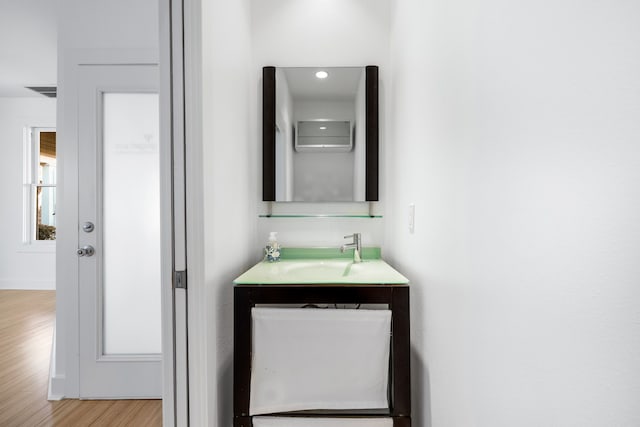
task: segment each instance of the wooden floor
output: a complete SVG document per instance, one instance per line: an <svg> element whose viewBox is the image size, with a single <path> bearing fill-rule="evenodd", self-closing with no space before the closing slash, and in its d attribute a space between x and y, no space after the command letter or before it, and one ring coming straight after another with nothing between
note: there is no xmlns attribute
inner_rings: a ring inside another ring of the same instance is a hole
<svg viewBox="0 0 640 427"><path fill-rule="evenodd" d="M0 290L0 427L63 426L162 426L161 400L80 401L71 399L54 402L47 401L49 363L55 314L55 291L28 291Z"/></svg>

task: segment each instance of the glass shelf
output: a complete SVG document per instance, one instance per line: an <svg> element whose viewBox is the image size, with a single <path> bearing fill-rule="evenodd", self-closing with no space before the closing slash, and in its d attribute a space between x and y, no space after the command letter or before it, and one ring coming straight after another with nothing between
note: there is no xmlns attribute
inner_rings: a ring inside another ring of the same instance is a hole
<svg viewBox="0 0 640 427"><path fill-rule="evenodd" d="M257 212L259 218L341 218L356 218L360 219L375 218L379 219L383 217L383 210L378 206L376 202L326 202L322 203L318 202L314 203L304 202L265 202L259 208Z"/></svg>
<svg viewBox="0 0 640 427"><path fill-rule="evenodd" d="M259 214L259 218L383 218L383 215L355 214Z"/></svg>

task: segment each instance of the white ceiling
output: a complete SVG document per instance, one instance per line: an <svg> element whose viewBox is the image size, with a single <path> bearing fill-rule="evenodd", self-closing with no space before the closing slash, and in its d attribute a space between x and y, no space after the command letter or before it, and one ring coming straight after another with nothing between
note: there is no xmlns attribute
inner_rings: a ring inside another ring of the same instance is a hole
<svg viewBox="0 0 640 427"><path fill-rule="evenodd" d="M292 68L283 68L291 95L294 99L299 100L313 99L317 100L321 99L326 100L353 100L357 92L359 82L364 72L364 67L297 67ZM315 77L315 73L321 70L327 71L329 75L326 79L319 79Z"/></svg>
<svg viewBox="0 0 640 427"><path fill-rule="evenodd" d="M0 0L0 97L43 97L24 86L56 86L57 70L57 31L56 0Z"/></svg>

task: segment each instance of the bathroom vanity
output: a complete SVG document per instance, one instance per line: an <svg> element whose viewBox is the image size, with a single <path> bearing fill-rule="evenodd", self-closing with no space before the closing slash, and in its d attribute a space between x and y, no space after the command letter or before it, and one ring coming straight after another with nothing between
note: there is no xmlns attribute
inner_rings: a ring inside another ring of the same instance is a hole
<svg viewBox="0 0 640 427"><path fill-rule="evenodd" d="M250 412L253 350L252 309L260 305L312 306L329 305L385 305L391 313L391 318L388 368L387 409L315 409L267 414L274 417L303 417L307 419L338 418L344 419L345 425L357 418L369 419L372 426L376 420L382 420L395 427L407 427L411 425L410 342L409 281L380 258L380 251L376 248L364 248L362 254L363 262L354 263L351 254L340 254L336 249L291 249L283 250L282 260L275 263L261 262L236 279L234 283L234 427L254 427L253 418Z"/></svg>
<svg viewBox="0 0 640 427"><path fill-rule="evenodd" d="M381 258L379 248L362 248L360 234L354 233L353 242L338 248L282 248L280 261L259 263L234 280L234 427L411 427L409 281ZM358 207L350 217L375 218L373 205L378 199L379 139L378 66L363 67L264 67L262 77L262 169L263 199L267 212L263 217L272 217L274 204L288 216L297 201L313 211L301 216L314 216L321 203L347 202ZM342 216L338 213L323 216Z"/></svg>

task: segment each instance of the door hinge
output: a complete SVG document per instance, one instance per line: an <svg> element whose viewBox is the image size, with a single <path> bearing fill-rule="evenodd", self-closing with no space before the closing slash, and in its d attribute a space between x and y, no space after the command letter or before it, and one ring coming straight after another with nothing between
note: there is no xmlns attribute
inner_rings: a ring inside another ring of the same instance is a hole
<svg viewBox="0 0 640 427"><path fill-rule="evenodd" d="M187 274L186 270L182 270L184 271L175 271L174 274L174 282L173 284L175 289L187 289Z"/></svg>

